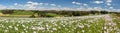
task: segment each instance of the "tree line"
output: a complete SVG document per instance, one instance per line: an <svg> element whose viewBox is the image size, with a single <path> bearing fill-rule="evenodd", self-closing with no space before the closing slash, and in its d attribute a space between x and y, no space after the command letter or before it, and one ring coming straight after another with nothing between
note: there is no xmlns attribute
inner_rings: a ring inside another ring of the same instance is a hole
<svg viewBox="0 0 120 33"><path fill-rule="evenodd" d="M101 11L97 11L93 10L89 11L73 11L63 10L59 11L53 10L45 10L41 11L37 10L27 10L29 12L33 12L33 15L32 13L30 17L36 17L36 16L35 15L35 14L39 15L37 17L52 17L61 16L65 17L68 16L81 16L88 15L93 14L91 15L100 14L106 14L111 13L113 12L104 11L106 10ZM19 10L1 10L1 13L5 14L9 14L16 13L14 12ZM25 10L20 10L18 11L24 11L22 12L27 11ZM115 12L114 11L114 13L115 13Z"/></svg>

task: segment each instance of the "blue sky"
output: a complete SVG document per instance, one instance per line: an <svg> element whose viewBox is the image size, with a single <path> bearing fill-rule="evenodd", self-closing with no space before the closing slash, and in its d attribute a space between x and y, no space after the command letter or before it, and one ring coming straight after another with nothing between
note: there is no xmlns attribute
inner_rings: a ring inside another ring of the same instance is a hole
<svg viewBox="0 0 120 33"><path fill-rule="evenodd" d="M120 10L119 4L120 6L119 2L120 4L120 0L1 0L0 3L0 9L19 9L32 10L110 10L115 11L113 10L118 11Z"/></svg>

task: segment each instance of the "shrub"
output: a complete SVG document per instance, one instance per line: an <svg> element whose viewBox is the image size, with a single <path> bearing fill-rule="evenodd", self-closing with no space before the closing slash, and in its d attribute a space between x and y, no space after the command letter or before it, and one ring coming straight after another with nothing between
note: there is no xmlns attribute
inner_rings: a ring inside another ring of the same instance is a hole
<svg viewBox="0 0 120 33"><path fill-rule="evenodd" d="M12 10L2 10L2 13L5 14L11 14L15 12Z"/></svg>
<svg viewBox="0 0 120 33"><path fill-rule="evenodd" d="M46 13L45 16L48 17L56 17L57 15L58 14L50 13Z"/></svg>

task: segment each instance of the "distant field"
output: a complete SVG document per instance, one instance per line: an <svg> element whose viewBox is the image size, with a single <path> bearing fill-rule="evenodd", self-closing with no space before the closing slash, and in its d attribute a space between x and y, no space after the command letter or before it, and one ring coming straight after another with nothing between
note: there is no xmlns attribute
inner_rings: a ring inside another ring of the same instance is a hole
<svg viewBox="0 0 120 33"><path fill-rule="evenodd" d="M34 13L30 11L14 11L14 13L10 15L32 15Z"/></svg>
<svg viewBox="0 0 120 33"><path fill-rule="evenodd" d="M5 17L29 17L33 18L40 17L69 17L76 16L80 16L93 15L99 15L103 14L114 13L114 12L100 11L77 11L63 10L58 11L56 10L1 10L0 12L0 16Z"/></svg>
<svg viewBox="0 0 120 33"><path fill-rule="evenodd" d="M34 13L30 11L14 11L14 13L10 14L2 14L0 11L0 17L22 17L25 18L23 17L28 18L29 17Z"/></svg>
<svg viewBox="0 0 120 33"><path fill-rule="evenodd" d="M118 21L118 20L114 22L110 22L111 18L109 21L110 16L109 18L109 15L99 15L95 16L89 16L75 17L69 17L55 18L6 18L0 17L0 32L3 33L104 33L108 32L115 33L120 32L120 31L119 28L120 30L119 23L116 25L113 24L117 24L115 23L120 21ZM113 26L111 25L115 25Z"/></svg>

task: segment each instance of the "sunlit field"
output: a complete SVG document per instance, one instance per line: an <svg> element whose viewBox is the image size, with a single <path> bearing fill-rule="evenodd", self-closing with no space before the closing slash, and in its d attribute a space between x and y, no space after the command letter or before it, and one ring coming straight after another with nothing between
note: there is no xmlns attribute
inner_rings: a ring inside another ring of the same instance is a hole
<svg viewBox="0 0 120 33"><path fill-rule="evenodd" d="M95 16L88 16L74 17L69 17L55 18L2 18L1 16L0 21L0 32L3 33L120 33L119 27L120 29L119 25L119 21L118 18L116 22L116 20L110 21L109 15L97 15Z"/></svg>

